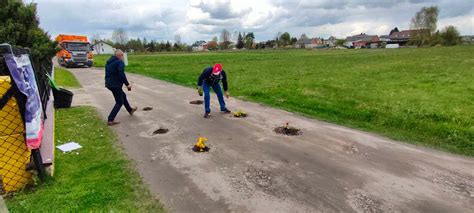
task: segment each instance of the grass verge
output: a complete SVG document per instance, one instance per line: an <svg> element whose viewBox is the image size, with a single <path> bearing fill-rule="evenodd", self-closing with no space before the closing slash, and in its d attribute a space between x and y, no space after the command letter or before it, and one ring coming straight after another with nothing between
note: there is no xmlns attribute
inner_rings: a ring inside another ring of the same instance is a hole
<svg viewBox="0 0 474 213"><path fill-rule="evenodd" d="M223 63L229 79L230 94L244 99L258 102L335 123L377 133L394 139L470 156L474 156L474 61L472 56L474 45L448 47L428 48L379 49L311 51L304 50L219 52L172 54L138 55L129 55L129 65L127 71L195 88L197 79L203 68L218 62ZM105 61L108 56L99 56L94 61Z"/></svg>
<svg viewBox="0 0 474 213"><path fill-rule="evenodd" d="M71 72L65 69L56 67L55 70L55 81L57 85L62 87L69 88L80 88L81 86L79 82Z"/></svg>
<svg viewBox="0 0 474 213"><path fill-rule="evenodd" d="M85 212L113 211L140 212L165 212L157 200L153 199L150 193L143 185L140 178L124 155L115 144L116 136L99 117L94 108L90 107L73 107L75 108L56 110L55 133L58 144L74 141L80 144L83 148L70 153L56 152L55 161L55 176L39 186L15 194L13 198L7 200L7 205L11 212L32 212L36 211L61 212L74 212L78 211Z"/></svg>

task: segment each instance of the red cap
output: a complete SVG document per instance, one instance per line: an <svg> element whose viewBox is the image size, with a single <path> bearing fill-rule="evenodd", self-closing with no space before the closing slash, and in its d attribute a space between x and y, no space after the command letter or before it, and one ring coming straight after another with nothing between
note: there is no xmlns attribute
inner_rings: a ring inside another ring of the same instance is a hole
<svg viewBox="0 0 474 213"><path fill-rule="evenodd" d="M213 66L212 74L219 75L222 70L222 65L218 63Z"/></svg>

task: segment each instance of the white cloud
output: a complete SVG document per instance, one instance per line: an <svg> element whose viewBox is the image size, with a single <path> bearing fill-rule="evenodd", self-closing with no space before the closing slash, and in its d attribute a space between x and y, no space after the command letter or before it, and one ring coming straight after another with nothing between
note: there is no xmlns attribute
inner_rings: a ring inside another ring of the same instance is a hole
<svg viewBox="0 0 474 213"><path fill-rule="evenodd" d="M145 37L156 40L173 40L175 34L180 34L183 41L189 43L199 40L209 40L214 36L219 36L219 32L224 28L233 33L237 31L254 32L258 41L272 39L279 32L289 32L292 36L297 37L304 33L311 37L326 37L333 35L342 38L352 34L362 33L373 34L386 34L395 26L401 29L407 29L411 18L422 6L438 5L440 9L439 30L448 25L454 25L460 30L461 34L473 34L474 16L472 0L296 0L181 0L83 0L68 1L66 5L63 0L33 0L38 4L38 13L42 27L54 36L60 33L68 33L92 35L98 32L103 37L109 37L114 29L121 27L127 30L131 37Z"/></svg>

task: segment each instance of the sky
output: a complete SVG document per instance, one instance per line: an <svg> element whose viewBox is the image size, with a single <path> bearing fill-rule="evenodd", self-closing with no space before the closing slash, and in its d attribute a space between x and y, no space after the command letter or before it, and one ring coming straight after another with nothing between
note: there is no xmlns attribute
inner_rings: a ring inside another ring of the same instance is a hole
<svg viewBox="0 0 474 213"><path fill-rule="evenodd" d="M147 38L147 40L168 41L174 42L175 35L180 35L181 41L190 44L197 40L210 40L224 29L228 29L235 38L236 32L254 32L257 42L275 38L279 32L289 32L291 36L299 38L303 32L309 37L319 37L326 38L332 35L340 38L361 33L381 35L387 35L395 26L401 30L409 28L410 21L414 14L423 7L437 5L440 10L438 25L439 30L448 25L455 25L462 35L474 35L474 0L272 0L140 0L24 0L28 3L32 2L37 3L40 26L48 32L53 37L59 34L100 35L101 38L110 38L114 29L123 28L128 32L130 38Z"/></svg>

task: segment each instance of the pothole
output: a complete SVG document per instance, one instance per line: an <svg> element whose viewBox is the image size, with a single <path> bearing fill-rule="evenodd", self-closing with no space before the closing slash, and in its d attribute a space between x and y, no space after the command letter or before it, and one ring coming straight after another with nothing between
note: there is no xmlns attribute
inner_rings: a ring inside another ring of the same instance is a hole
<svg viewBox="0 0 474 213"><path fill-rule="evenodd" d="M196 146L193 146L192 149L194 152L209 152L210 148L207 146L203 148L202 149Z"/></svg>
<svg viewBox="0 0 474 213"><path fill-rule="evenodd" d="M204 102L201 100L196 100L188 102L191 104L198 105L202 105Z"/></svg>
<svg viewBox="0 0 474 213"><path fill-rule="evenodd" d="M161 128L160 126L160 128L156 130L151 134L153 135L162 134L166 134L169 130L166 128Z"/></svg>
<svg viewBox="0 0 474 213"><path fill-rule="evenodd" d="M153 107L145 107L141 110L145 111L149 111L153 110Z"/></svg>
<svg viewBox="0 0 474 213"><path fill-rule="evenodd" d="M286 125L277 127L274 130L276 133L281 134L292 136L303 134L301 130L294 127L289 126L289 125L287 122Z"/></svg>

